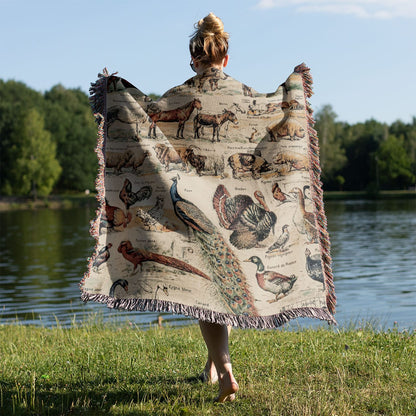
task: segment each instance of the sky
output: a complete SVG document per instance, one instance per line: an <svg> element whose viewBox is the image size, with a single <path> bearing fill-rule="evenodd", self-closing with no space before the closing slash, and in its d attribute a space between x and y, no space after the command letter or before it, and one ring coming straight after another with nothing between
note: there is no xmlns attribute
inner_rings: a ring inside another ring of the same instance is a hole
<svg viewBox="0 0 416 416"><path fill-rule="evenodd" d="M222 18L226 31L230 33L229 63L224 72L262 92L274 91L290 74L295 66L303 62L310 68L314 83L314 94L310 100L315 111L327 104L331 105L338 116L338 120L352 124L372 119L389 124L399 119L407 123L416 117L416 0L214 0L208 1L186 0L112 0L0 0L1 23L0 28L0 79L21 81L30 87L43 92L58 84L88 92L89 86L105 66L110 73L115 72L146 93L162 93L192 76L188 44L196 22L210 12Z"/></svg>

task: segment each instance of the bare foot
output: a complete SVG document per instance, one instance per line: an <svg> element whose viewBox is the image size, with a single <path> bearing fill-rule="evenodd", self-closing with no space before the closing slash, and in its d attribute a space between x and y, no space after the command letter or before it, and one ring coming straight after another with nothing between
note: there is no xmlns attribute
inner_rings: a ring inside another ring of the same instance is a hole
<svg viewBox="0 0 416 416"><path fill-rule="evenodd" d="M203 382L210 384L214 384L218 382L218 376L214 363L209 358L202 373L200 374L199 379Z"/></svg>
<svg viewBox="0 0 416 416"><path fill-rule="evenodd" d="M216 402L221 403L229 401L233 401L235 398L235 393L238 391L239 387L235 379L231 373L226 373L219 379L220 391L218 396L215 400Z"/></svg>

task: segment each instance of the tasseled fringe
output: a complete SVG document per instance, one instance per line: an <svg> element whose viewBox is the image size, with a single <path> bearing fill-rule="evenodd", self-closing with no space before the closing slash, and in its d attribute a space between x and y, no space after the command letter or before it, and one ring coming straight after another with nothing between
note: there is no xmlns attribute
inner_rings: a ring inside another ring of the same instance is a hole
<svg viewBox="0 0 416 416"><path fill-rule="evenodd" d="M332 261L330 254L330 244L329 235L327 231L327 221L324 209L322 183L320 180L321 170L319 162L319 142L316 130L313 127L315 123L313 116L313 111L307 99L313 94L312 87L313 82L310 73L310 69L303 63L295 67L294 71L302 75L308 114L308 132L310 140L310 150L309 150L311 165L310 170L311 180L313 185L312 190L313 199L315 206L320 242L322 253L324 276L324 281L326 292L326 300L328 309L330 313L334 314L335 310L336 300L332 269L331 265Z"/></svg>
<svg viewBox="0 0 416 416"><path fill-rule="evenodd" d="M231 315L201 308L166 301L153 299L119 299L100 294L91 294L83 291L81 298L84 302L93 301L106 304L110 309L122 309L130 311L167 312L189 316L199 320L242 328L265 329L271 329L280 327L292 319L301 317L306 318L315 318L327 321L331 324L336 324L335 320L330 312L323 308L297 308L285 311L275 315L265 316Z"/></svg>
<svg viewBox="0 0 416 416"><path fill-rule="evenodd" d="M95 185L97 192L97 198L99 205L96 211L95 219L90 222L90 234L95 240L95 248L94 253L97 253L97 247L98 243L100 222L101 216L105 209L105 160L104 156L105 140L105 134L106 94L108 77L110 76L106 68L104 68L102 74L98 74L98 79L95 83L91 83L90 92L90 105L94 114L95 119L98 125L97 142L95 152L97 154L99 167L97 176L95 181ZM93 254L88 260L88 266L83 278L80 283L81 288L88 277L95 258Z"/></svg>

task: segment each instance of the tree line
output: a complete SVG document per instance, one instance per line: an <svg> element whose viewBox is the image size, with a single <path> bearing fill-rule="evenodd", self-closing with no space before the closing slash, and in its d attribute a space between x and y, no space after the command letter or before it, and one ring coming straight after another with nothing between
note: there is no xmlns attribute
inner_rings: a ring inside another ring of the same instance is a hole
<svg viewBox="0 0 416 416"><path fill-rule="evenodd" d="M53 192L82 191L93 188L98 168L97 159L94 152L97 134L94 119L90 109L88 95L79 89L68 89L58 84L42 94L20 82L0 80L0 195L20 195L45 196ZM389 125L372 119L362 123L350 124L337 120L337 115L329 104L315 112L316 128L320 141L320 155L324 190L375 191L382 189L406 189L415 183L416 173L416 116L410 124L398 120ZM151 98L158 98L153 93Z"/></svg>

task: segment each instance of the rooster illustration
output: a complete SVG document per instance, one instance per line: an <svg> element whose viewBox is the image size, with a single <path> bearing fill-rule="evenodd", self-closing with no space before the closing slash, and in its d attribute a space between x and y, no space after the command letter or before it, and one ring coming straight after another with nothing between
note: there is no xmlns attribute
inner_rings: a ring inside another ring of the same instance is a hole
<svg viewBox="0 0 416 416"><path fill-rule="evenodd" d="M206 217L202 211L191 202L181 197L178 192L177 185L178 177L172 178L173 183L170 189L170 193L175 213L182 222L191 229L195 238L199 244L206 263L211 273L212 278L224 303L230 311L235 314L243 314L258 315L254 305L254 299L247 286L247 279L241 268L240 262L212 222Z"/></svg>
<svg viewBox="0 0 416 416"><path fill-rule="evenodd" d="M265 202L263 194L258 190L254 194L259 204L255 203L250 196L241 194L231 197L224 185L219 185L216 190L213 199L213 205L216 211L221 225L226 229L234 231L230 236L230 241L232 245L239 249L247 249L255 247L269 236L270 231L273 230L277 219L276 215L270 211Z"/></svg>

